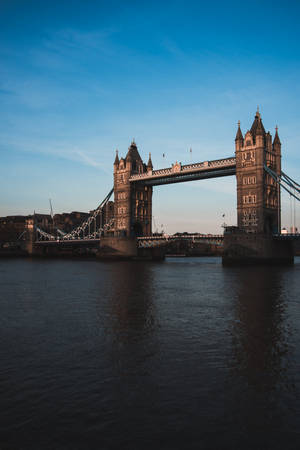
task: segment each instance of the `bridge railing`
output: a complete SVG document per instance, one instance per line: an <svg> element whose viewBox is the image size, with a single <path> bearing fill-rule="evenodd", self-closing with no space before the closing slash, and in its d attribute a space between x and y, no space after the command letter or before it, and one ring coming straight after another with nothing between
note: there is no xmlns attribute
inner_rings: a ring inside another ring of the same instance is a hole
<svg viewBox="0 0 300 450"><path fill-rule="evenodd" d="M163 234L165 235L157 236L151 236L137 237L137 240L168 240L189 239L223 239L223 234L214 235L210 234L206 235L207 234L198 234L178 235L169 235Z"/></svg>
<svg viewBox="0 0 300 450"><path fill-rule="evenodd" d="M264 166L264 170L272 177L275 182L293 197L297 200L300 201L300 185L294 180L287 175L282 171L279 174L273 171L269 166L265 164Z"/></svg>
<svg viewBox="0 0 300 450"><path fill-rule="evenodd" d="M220 160L205 161L197 163L182 165L178 162L171 167L155 170L149 172L138 174L133 175L130 177L130 181L133 181L158 177L165 176L175 175L179 173L186 172L184 173L190 172L194 172L203 170L207 170L222 167L227 167L232 166L236 164L236 157L229 157L231 158L218 159Z"/></svg>
<svg viewBox="0 0 300 450"><path fill-rule="evenodd" d="M166 246L173 242L180 241L187 241L195 243L200 242L205 242L218 245L222 243L224 236L222 235L215 235L193 234L188 235L171 235L153 236L137 237L137 244L139 248L144 248L162 246Z"/></svg>
<svg viewBox="0 0 300 450"><path fill-rule="evenodd" d="M274 238L278 240L300 240L300 234L298 233L288 233L284 234L283 233L279 234L274 234L273 237Z"/></svg>

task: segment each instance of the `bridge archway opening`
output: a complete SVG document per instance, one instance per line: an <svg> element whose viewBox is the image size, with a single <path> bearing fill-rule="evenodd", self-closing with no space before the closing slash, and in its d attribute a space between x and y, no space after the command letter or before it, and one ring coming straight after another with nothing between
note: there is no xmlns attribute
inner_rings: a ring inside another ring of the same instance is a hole
<svg viewBox="0 0 300 450"><path fill-rule="evenodd" d="M274 220L271 216L267 216L265 220L264 232L269 234L272 233L278 233L277 226Z"/></svg>
<svg viewBox="0 0 300 450"><path fill-rule="evenodd" d="M133 229L134 237L139 237L143 236L143 227L141 223L136 221L133 225Z"/></svg>
<svg viewBox="0 0 300 450"><path fill-rule="evenodd" d="M190 181L182 183L161 185L153 187L153 201L152 205L153 211L152 232L163 232L167 234L173 234L177 232L200 233L223 234L223 230L222 226L225 221L227 225L236 225L236 210L237 206L236 195L236 176L230 176L222 178L215 178L200 180Z"/></svg>

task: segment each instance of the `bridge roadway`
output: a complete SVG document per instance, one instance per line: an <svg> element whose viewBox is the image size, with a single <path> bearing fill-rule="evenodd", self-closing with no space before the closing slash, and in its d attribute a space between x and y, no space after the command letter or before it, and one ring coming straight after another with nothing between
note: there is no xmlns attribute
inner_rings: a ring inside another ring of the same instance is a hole
<svg viewBox="0 0 300 450"><path fill-rule="evenodd" d="M137 244L139 248L148 247L152 247L162 245L166 245L172 242L179 241L204 242L217 245L221 245L225 236L221 234L216 235L208 234L209 235L201 234L189 234L187 235L157 235L137 237ZM100 238L94 239L70 239L66 240L62 239L44 240L38 240L34 242L35 245L50 246L60 245L73 246L89 246L95 247L99 246ZM272 237L277 240L300 240L300 234L277 234Z"/></svg>
<svg viewBox="0 0 300 450"><path fill-rule="evenodd" d="M34 245L49 246L70 246L68 247L75 246L98 247L99 245L100 239L98 238L96 239L71 239L65 240L61 239L43 240L38 240L34 241Z"/></svg>
<svg viewBox="0 0 300 450"><path fill-rule="evenodd" d="M176 162L172 167L156 170L149 171L145 173L132 175L129 180L131 183L136 182L151 186L154 186L181 182L219 177L235 175L236 171L236 157L230 157L228 158L201 162L192 164L182 165Z"/></svg>
<svg viewBox="0 0 300 450"><path fill-rule="evenodd" d="M151 247L163 245L166 245L172 242L179 241L189 241L194 243L199 242L203 242L217 245L221 245L223 241L224 235L210 235L194 234L192 235L178 235L180 236L173 235L151 236L139 237L137 238L138 246L139 248L146 247Z"/></svg>
<svg viewBox="0 0 300 450"><path fill-rule="evenodd" d="M223 242L223 235L210 235L195 234L191 235L182 235L178 236L174 235L166 235L137 237L137 243L138 247L142 248L147 247L152 247L161 245L165 245L171 242L178 241L206 242L219 245ZM49 246L78 246L95 247L99 246L99 242L101 241L101 238L94 239L65 239L39 240L35 241L34 245Z"/></svg>

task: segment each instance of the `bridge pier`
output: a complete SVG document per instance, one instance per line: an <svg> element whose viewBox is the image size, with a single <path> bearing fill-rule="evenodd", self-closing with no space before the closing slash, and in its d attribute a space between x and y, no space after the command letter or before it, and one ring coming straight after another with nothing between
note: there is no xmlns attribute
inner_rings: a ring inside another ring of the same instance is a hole
<svg viewBox="0 0 300 450"><path fill-rule="evenodd" d="M237 230L230 233L226 232L224 234L222 264L224 265L267 264L293 264L294 260L294 253L292 241L283 241L275 239L272 235L261 233L246 233L245 231L237 229Z"/></svg>
<svg viewBox="0 0 300 450"><path fill-rule="evenodd" d="M97 252L97 257L104 259L129 259L133 258L137 256L137 243L135 238L121 237L112 236L110 237L102 237L100 241L100 246L98 254Z"/></svg>
<svg viewBox="0 0 300 450"><path fill-rule="evenodd" d="M237 193L237 217L238 227L228 227L224 234L223 255L223 264L258 263L283 264L293 264L293 248L292 243L274 239L273 234L280 234L280 204L280 189L268 171L272 170L279 178L281 171L281 145L277 128L273 142L270 132L265 131L259 111L257 111L251 129L242 135L239 122L235 142Z"/></svg>
<svg viewBox="0 0 300 450"><path fill-rule="evenodd" d="M121 237L111 236L113 237L105 237L101 238L100 243L100 247L98 252L97 257L101 259L118 260L163 260L165 257L165 248L138 248L137 238Z"/></svg>
<svg viewBox="0 0 300 450"><path fill-rule="evenodd" d="M35 239L34 224L34 218L29 218L31 219L27 219L25 227L26 232L25 237L24 245L24 249L29 256L31 256L35 253L34 246Z"/></svg>

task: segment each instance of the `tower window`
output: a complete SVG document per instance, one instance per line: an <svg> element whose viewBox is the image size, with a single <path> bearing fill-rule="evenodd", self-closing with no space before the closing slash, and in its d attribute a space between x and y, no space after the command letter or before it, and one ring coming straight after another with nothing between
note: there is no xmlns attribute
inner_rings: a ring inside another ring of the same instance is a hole
<svg viewBox="0 0 300 450"><path fill-rule="evenodd" d="M243 198L243 203L246 204L251 204L256 203L256 194L252 194L247 195L244 195Z"/></svg>
<svg viewBox="0 0 300 450"><path fill-rule="evenodd" d="M256 176L249 176L247 177L243 177L243 183L244 185L255 184L256 182Z"/></svg>
<svg viewBox="0 0 300 450"><path fill-rule="evenodd" d="M118 199L125 199L126 197L126 193L124 192L119 192L118 195Z"/></svg>

